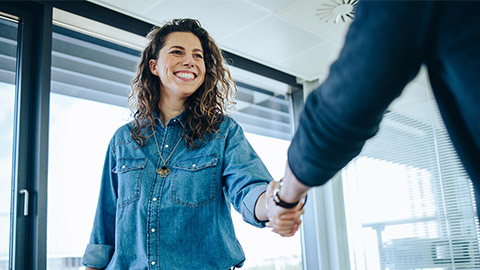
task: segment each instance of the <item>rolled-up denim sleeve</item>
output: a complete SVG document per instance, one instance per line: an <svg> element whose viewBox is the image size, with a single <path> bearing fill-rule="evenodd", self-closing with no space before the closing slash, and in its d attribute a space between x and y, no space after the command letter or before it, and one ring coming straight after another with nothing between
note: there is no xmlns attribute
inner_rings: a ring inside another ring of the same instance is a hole
<svg viewBox="0 0 480 270"><path fill-rule="evenodd" d="M265 222L259 221L255 216L255 206L257 201L261 194L265 192L269 182L273 180L267 169L257 154L247 140L240 126L232 120L232 124L227 135L224 159L223 176L226 186L227 195L233 206L242 216L245 221L250 224L257 227L265 227Z"/></svg>
<svg viewBox="0 0 480 270"><path fill-rule="evenodd" d="M114 251L114 247L110 245L92 244L88 244L86 249L82 260L82 264L88 267L95 268L104 268L109 262L112 256Z"/></svg>
<svg viewBox="0 0 480 270"><path fill-rule="evenodd" d="M242 202L241 208L240 212L241 212L244 220L250 224L251 224L257 227L263 227L267 226L265 225L267 221L259 221L255 216L255 206L258 199L265 191L266 193L267 185L263 184L260 185L256 185L255 187L251 188L249 192L245 196Z"/></svg>
<svg viewBox="0 0 480 270"><path fill-rule="evenodd" d="M95 268L103 268L107 266L115 250L115 219L117 196L117 180L115 174L111 172L115 165L115 156L113 144L114 143L110 142L105 160L101 183L100 192L92 231L89 243L86 248L82 261L83 266Z"/></svg>

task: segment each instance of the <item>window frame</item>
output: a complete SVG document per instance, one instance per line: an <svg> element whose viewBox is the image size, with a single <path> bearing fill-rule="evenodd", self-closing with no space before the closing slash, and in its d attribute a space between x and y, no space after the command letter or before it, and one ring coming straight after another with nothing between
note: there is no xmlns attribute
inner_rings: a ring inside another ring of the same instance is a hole
<svg viewBox="0 0 480 270"><path fill-rule="evenodd" d="M17 59L15 79L15 97L13 153L11 205L9 256L9 269L37 269L46 264L46 228L47 164L50 73L51 32L52 6L48 3L41 3L33 2L10 2L0 7L1 12L18 17ZM24 197L18 192L22 189L28 189L30 197L28 203L29 210L28 215L24 216Z"/></svg>
<svg viewBox="0 0 480 270"><path fill-rule="evenodd" d="M340 172L324 185L310 189L308 193L309 198L305 207L301 229L302 237L302 250L304 269L333 270L337 270L350 269L350 264L348 243L347 226L345 218L345 208L343 198L343 190ZM298 118L303 108L304 101L307 100L309 94L320 86L322 80L318 79L317 80L303 83L302 91L294 92L292 96L297 96L293 103L294 130L298 127ZM307 233L310 237L304 237Z"/></svg>

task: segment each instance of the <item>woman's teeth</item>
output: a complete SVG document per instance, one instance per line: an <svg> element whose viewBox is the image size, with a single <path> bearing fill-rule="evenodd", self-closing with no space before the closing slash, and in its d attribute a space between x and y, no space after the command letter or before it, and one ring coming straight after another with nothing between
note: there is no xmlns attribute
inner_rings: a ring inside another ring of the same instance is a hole
<svg viewBox="0 0 480 270"><path fill-rule="evenodd" d="M190 73L186 73L182 72L180 73L179 73L174 74L178 77L188 79L192 79L196 78L194 76L194 74Z"/></svg>

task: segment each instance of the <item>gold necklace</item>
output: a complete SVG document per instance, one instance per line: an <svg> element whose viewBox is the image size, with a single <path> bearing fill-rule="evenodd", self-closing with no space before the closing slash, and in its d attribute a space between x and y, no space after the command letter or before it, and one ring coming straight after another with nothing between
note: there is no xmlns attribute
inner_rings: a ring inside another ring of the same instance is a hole
<svg viewBox="0 0 480 270"><path fill-rule="evenodd" d="M172 151L165 161L160 153L160 152L156 136L156 130L153 135L155 140L156 145L159 156L161 159L163 163L163 166L155 171L163 178L167 177L171 172L171 171L166 165L166 164L176 149L184 135L185 132L183 132L177 143Z"/></svg>

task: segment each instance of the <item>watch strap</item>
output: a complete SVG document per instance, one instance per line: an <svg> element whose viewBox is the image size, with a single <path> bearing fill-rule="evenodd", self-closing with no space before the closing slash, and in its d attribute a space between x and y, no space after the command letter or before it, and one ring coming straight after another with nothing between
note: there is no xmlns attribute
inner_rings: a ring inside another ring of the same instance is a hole
<svg viewBox="0 0 480 270"><path fill-rule="evenodd" d="M298 201L293 203L289 203L282 200L279 196L278 192L276 192L273 197L275 204L279 206L287 209L291 209L297 206L300 201L300 200Z"/></svg>
<svg viewBox="0 0 480 270"><path fill-rule="evenodd" d="M275 187L273 193L273 199L276 205L284 208L289 209L295 208L302 199L298 201L293 203L289 203L282 200L279 195L280 188L282 185L283 179L280 179L282 180L276 182L275 185ZM302 209L306 201L306 195L303 199L303 204Z"/></svg>

